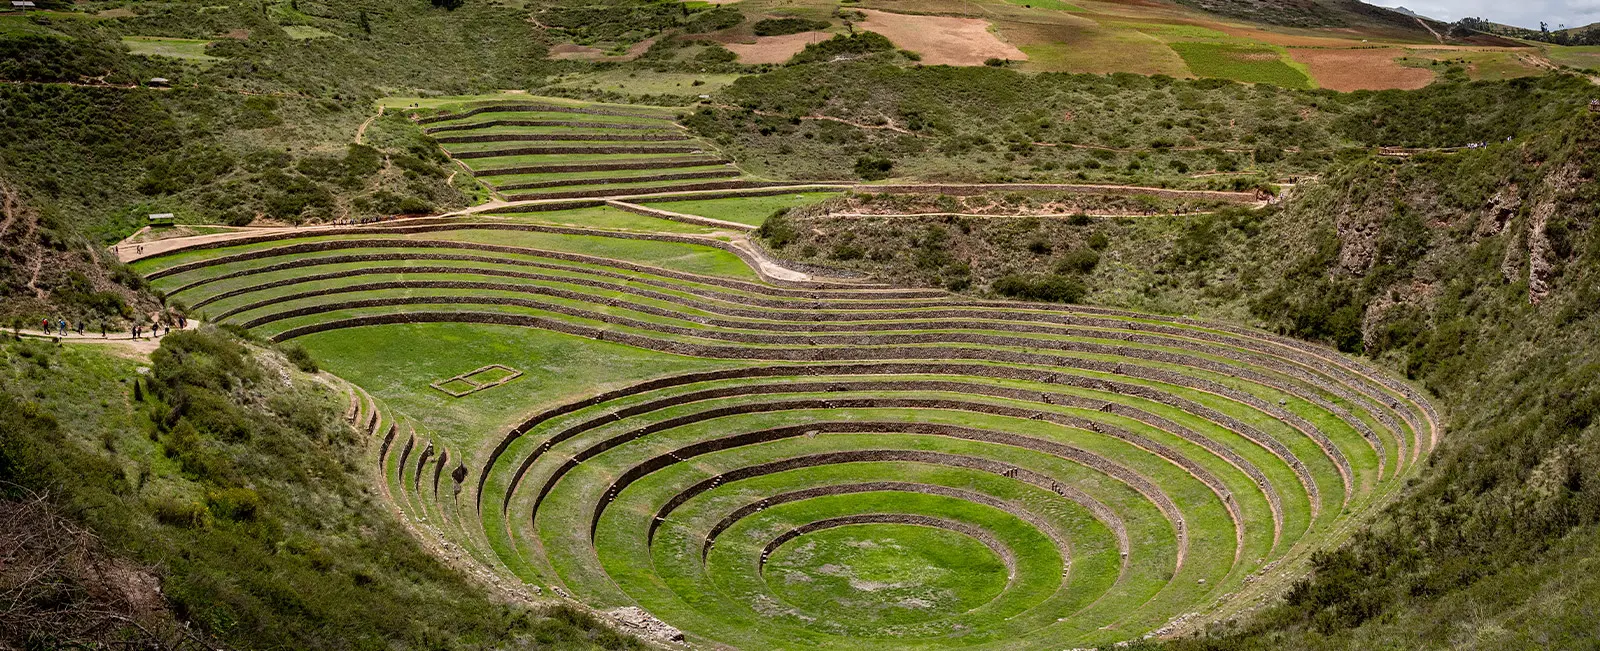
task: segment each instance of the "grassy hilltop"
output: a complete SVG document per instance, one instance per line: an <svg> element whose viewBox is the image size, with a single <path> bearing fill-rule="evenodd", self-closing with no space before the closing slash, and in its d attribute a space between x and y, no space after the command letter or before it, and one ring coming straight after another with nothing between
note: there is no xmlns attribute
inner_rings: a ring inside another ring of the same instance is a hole
<svg viewBox="0 0 1600 651"><path fill-rule="evenodd" d="M297 0L217 6L194 2L42 2L40 11L0 15L0 411L0 531L20 549L0 585L30 596L0 628L0 646L134 645L190 648L634 649L681 637L697 647L962 649L1157 648L1577 648L1593 640L1595 537L1600 534L1600 347L1596 81L1585 49L1515 40L1340 0L796 2ZM155 342L101 343L91 332L184 315L203 326ZM92 342L9 335L48 317L86 323ZM179 224L145 229L145 215L167 211Z"/></svg>

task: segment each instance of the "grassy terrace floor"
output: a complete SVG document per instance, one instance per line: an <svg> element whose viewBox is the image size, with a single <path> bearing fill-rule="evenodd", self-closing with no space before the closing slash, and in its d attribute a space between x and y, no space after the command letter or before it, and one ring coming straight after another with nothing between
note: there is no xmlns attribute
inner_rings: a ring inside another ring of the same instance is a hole
<svg viewBox="0 0 1600 651"><path fill-rule="evenodd" d="M1354 524L1412 475L1437 433L1436 416L1418 391L1338 353L1238 327L1089 307L980 301L942 293L822 279L777 281L756 272L719 230L598 207L467 219L454 225L277 238L169 253L133 264L156 288L211 319L305 346L331 371L372 397L353 420L370 430L387 494L403 512L486 567L534 585L557 587L598 608L638 605L699 641L748 648L860 648L862 640L897 649L1056 649L1129 640L1226 599L1253 599L1283 584L1313 551L1342 540ZM776 210L825 200L828 192L651 203L653 208L757 226ZM458 397L429 386L493 364L522 372L515 380ZM516 182L577 181L607 187L600 173L515 174ZM429 126L510 115L486 112Z"/></svg>

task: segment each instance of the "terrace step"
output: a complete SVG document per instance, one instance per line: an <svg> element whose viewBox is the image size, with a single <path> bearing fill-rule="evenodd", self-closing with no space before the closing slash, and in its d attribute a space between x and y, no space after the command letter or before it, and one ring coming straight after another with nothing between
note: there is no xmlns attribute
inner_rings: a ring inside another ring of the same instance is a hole
<svg viewBox="0 0 1600 651"><path fill-rule="evenodd" d="M577 132L543 134L539 133L506 133L433 137L440 144L453 144L499 142L672 142L687 141L691 139L688 135L666 133L658 134L586 133Z"/></svg>
<svg viewBox="0 0 1600 651"><path fill-rule="evenodd" d="M451 156L458 159L468 159L491 158L527 155L592 154L667 154L671 153L692 154L703 153L703 148L692 146L641 145L599 145L574 147L542 146L456 152L452 152Z"/></svg>
<svg viewBox="0 0 1600 651"><path fill-rule="evenodd" d="M525 174L576 172L587 172L661 169L668 169L732 163L726 158L707 157L709 158L668 158L644 160L624 160L613 162L550 164L487 169L476 171L475 175L480 177Z"/></svg>
<svg viewBox="0 0 1600 651"><path fill-rule="evenodd" d="M581 107L556 104L525 103L485 106L457 113L448 113L443 115L418 118L417 124L429 124L461 119L486 113L505 112L540 112L619 116L668 121L673 119L667 115L608 107Z"/></svg>
<svg viewBox="0 0 1600 651"><path fill-rule="evenodd" d="M787 187L791 185L786 182L777 182L734 180L684 184L580 190L575 190L507 195L509 201L528 201L546 199L592 198L647 195L657 193L687 191L749 189L772 187Z"/></svg>
<svg viewBox="0 0 1600 651"><path fill-rule="evenodd" d="M694 179L734 177L742 175L738 169L729 167L718 169L699 171L636 175L630 176L608 176L558 179L542 181L526 181L502 184L489 180L490 184L501 191L524 190L580 185L607 185L625 183L668 181Z"/></svg>
<svg viewBox="0 0 1600 651"><path fill-rule="evenodd" d="M468 123L436 126L424 128L424 133L430 134L444 132L470 130L509 126L520 127L560 127L582 129L650 130L667 130L669 126L639 123L617 122L541 120L535 119L502 119Z"/></svg>

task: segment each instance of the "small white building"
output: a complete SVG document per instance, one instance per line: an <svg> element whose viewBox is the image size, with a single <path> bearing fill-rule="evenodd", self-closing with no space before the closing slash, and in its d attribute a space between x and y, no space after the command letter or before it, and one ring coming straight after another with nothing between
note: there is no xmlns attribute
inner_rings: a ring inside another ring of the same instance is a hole
<svg viewBox="0 0 1600 651"><path fill-rule="evenodd" d="M16 11L27 11L37 9L36 4L30 0L11 0L10 4L12 9Z"/></svg>
<svg viewBox="0 0 1600 651"><path fill-rule="evenodd" d="M159 213L157 214L149 214L147 217L148 224L155 227L164 226L172 226L176 224L176 218L174 214L170 213Z"/></svg>
<svg viewBox="0 0 1600 651"><path fill-rule="evenodd" d="M162 77L155 77L148 80L147 85L153 87L169 87L171 83L169 79Z"/></svg>

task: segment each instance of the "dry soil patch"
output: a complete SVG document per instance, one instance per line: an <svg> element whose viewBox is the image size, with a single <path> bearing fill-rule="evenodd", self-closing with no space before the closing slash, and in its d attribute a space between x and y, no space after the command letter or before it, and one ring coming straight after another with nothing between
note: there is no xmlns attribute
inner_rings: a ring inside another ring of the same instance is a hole
<svg viewBox="0 0 1600 651"><path fill-rule="evenodd" d="M1344 92L1359 90L1412 89L1422 88L1432 82L1435 73L1427 69L1406 67L1395 62L1395 58L1405 55L1405 51L1391 48L1356 49L1293 49L1289 50L1294 60L1307 66L1314 79L1321 87Z"/></svg>
<svg viewBox="0 0 1600 651"><path fill-rule="evenodd" d="M990 23L981 19L897 14L871 10L862 10L869 20L858 24L860 28L882 34L901 48L917 52L922 56L923 63L933 65L941 64L962 66L981 65L990 57L1020 61L1029 58L1022 50L1002 41L989 31Z"/></svg>
<svg viewBox="0 0 1600 651"><path fill-rule="evenodd" d="M724 44L727 49L737 54L741 63L750 64L773 64L786 62L809 44L826 40L832 36L824 32L804 32L778 36L758 37L754 43L734 43Z"/></svg>

